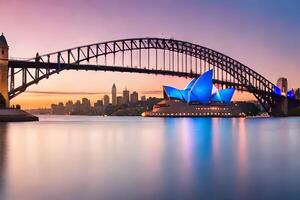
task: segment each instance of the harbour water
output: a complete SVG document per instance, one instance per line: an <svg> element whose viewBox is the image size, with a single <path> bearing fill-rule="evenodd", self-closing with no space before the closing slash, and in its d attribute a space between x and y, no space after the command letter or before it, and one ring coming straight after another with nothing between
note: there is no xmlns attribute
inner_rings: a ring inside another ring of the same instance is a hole
<svg viewBox="0 0 300 200"><path fill-rule="evenodd" d="M0 200L42 200L123 199L127 200L138 199L300 199L300 118L262 118L258 119L202 118L153 118L131 117L94 117L72 116L40 116L40 122L12 123L0 123Z"/></svg>

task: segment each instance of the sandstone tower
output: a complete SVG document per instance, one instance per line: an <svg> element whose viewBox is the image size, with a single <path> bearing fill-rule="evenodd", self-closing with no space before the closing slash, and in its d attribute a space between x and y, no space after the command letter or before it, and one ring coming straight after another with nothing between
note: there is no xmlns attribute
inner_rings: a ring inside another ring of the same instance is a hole
<svg viewBox="0 0 300 200"><path fill-rule="evenodd" d="M8 56L9 48L6 39L3 34L0 37L0 96L1 94L5 101L4 103L7 108L9 107L8 87Z"/></svg>

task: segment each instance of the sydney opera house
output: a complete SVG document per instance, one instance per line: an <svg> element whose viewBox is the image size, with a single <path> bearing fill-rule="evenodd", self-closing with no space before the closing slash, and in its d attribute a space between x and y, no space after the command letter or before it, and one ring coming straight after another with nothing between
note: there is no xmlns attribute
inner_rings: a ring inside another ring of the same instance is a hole
<svg viewBox="0 0 300 200"><path fill-rule="evenodd" d="M160 117L184 117L188 116L197 117L241 117L246 116L246 111L242 107L235 103L232 103L231 100L234 94L235 89L231 88L223 89L219 90L213 83L212 79L213 75L213 70L205 72L202 76L192 79L187 85L184 89L179 89L169 86L163 86L164 100L155 105L154 106L152 111L147 112L143 113L143 116Z"/></svg>

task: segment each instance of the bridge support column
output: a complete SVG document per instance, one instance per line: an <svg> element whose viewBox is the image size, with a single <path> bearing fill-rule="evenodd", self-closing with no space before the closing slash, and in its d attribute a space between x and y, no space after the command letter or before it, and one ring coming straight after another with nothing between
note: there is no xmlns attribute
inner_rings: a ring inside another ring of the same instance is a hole
<svg viewBox="0 0 300 200"><path fill-rule="evenodd" d="M277 117L283 116L287 116L288 114L288 99L285 97L281 97L276 100L276 105L272 108L271 113L272 116L279 116Z"/></svg>
<svg viewBox="0 0 300 200"><path fill-rule="evenodd" d="M7 108L9 108L10 104L9 106L8 88L8 56L9 48L5 38L3 34L0 37L0 104L1 104ZM1 99L4 99L4 102L1 102Z"/></svg>

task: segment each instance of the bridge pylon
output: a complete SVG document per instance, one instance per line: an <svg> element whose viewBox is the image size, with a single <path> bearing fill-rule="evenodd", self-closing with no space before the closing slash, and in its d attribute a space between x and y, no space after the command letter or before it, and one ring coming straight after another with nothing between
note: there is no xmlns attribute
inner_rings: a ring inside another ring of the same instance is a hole
<svg viewBox="0 0 300 200"><path fill-rule="evenodd" d="M271 115L277 117L289 116L288 115L288 101L287 97L276 97L276 103L272 108Z"/></svg>
<svg viewBox="0 0 300 200"><path fill-rule="evenodd" d="M8 86L8 58L9 48L6 39L3 34L0 37L0 106L3 107L9 108L10 104L9 106ZM2 102L3 101L5 102Z"/></svg>

